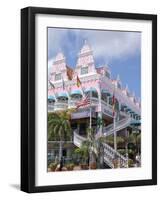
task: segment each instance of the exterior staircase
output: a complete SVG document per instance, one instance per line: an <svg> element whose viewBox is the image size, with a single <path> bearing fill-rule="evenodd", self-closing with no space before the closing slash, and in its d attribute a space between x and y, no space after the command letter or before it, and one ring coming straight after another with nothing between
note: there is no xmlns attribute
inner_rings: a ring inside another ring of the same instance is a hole
<svg viewBox="0 0 161 200"><path fill-rule="evenodd" d="M104 157L104 163L108 165L111 168L115 168L114 163L117 159L118 165L118 167L123 168L127 167L127 159L123 156L117 151L112 148L112 147L105 143L102 143L103 147ZM81 146L82 142L86 140L86 138L79 135L75 129L74 134L74 136L73 141L76 146L79 147Z"/></svg>
<svg viewBox="0 0 161 200"><path fill-rule="evenodd" d="M125 117L124 119L120 120L115 123L115 131L117 132L129 126L131 122L131 117L127 116L129 117ZM106 136L112 135L114 132L114 128L113 124L112 124L108 125L108 126L103 128L103 135Z"/></svg>

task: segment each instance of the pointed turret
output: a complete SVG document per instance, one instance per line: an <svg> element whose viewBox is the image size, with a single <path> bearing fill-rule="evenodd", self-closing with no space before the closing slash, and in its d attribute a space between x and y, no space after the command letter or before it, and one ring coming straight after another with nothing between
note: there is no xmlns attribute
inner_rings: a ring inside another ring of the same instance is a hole
<svg viewBox="0 0 161 200"><path fill-rule="evenodd" d="M127 83L125 89L127 92L129 90L128 85Z"/></svg>
<svg viewBox="0 0 161 200"><path fill-rule="evenodd" d="M126 84L125 88L121 91L127 96L129 96L129 91L128 84Z"/></svg>
<svg viewBox="0 0 161 200"><path fill-rule="evenodd" d="M83 47L81 49L79 55L78 53L78 58L76 66L76 72L80 75L82 75L90 73L96 73L96 71L94 63L94 58L92 50L90 46L85 39Z"/></svg>
<svg viewBox="0 0 161 200"><path fill-rule="evenodd" d="M117 80L119 83L120 81L120 77L118 73L116 81Z"/></svg>
<svg viewBox="0 0 161 200"><path fill-rule="evenodd" d="M59 52L56 56L54 60L53 64L56 64L58 62L65 62L65 57L63 53L61 52Z"/></svg>
<svg viewBox="0 0 161 200"><path fill-rule="evenodd" d="M57 81L62 79L62 76L65 80L66 78L66 59L63 53L60 51L56 56L53 63L51 71L51 77L52 81Z"/></svg>

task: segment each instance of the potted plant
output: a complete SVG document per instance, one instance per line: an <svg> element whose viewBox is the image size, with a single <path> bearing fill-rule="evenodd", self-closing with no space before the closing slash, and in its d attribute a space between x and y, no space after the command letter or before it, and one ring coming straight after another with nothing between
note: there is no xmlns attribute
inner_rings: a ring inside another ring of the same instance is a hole
<svg viewBox="0 0 161 200"><path fill-rule="evenodd" d="M88 156L88 152L86 151L88 151L87 147L84 146L80 146L82 147L76 149L75 152L75 154L79 161L79 165L83 170L88 169L88 163L87 165Z"/></svg>
<svg viewBox="0 0 161 200"><path fill-rule="evenodd" d="M55 163L50 163L49 167L51 171L55 171L58 164L59 163L53 162Z"/></svg>
<svg viewBox="0 0 161 200"><path fill-rule="evenodd" d="M90 169L96 169L97 167L97 163L95 162L91 162L89 166Z"/></svg>
<svg viewBox="0 0 161 200"><path fill-rule="evenodd" d="M86 170L89 169L88 164L84 162L85 163L81 163L80 166L82 170Z"/></svg>
<svg viewBox="0 0 161 200"><path fill-rule="evenodd" d="M68 171L72 171L74 167L74 163L68 163L70 164L66 164L66 167Z"/></svg>
<svg viewBox="0 0 161 200"><path fill-rule="evenodd" d="M134 161L131 159L129 159L128 162L128 166L130 167L134 167Z"/></svg>
<svg viewBox="0 0 161 200"><path fill-rule="evenodd" d="M114 159L113 162L114 168L118 168L119 166L119 160L118 159Z"/></svg>

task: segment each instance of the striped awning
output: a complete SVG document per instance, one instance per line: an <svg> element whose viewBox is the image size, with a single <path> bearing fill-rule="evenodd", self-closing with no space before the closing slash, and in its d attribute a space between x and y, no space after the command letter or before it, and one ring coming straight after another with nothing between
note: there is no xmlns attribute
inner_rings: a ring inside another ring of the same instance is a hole
<svg viewBox="0 0 161 200"><path fill-rule="evenodd" d="M131 114L135 114L135 112L131 110L130 112Z"/></svg>
<svg viewBox="0 0 161 200"><path fill-rule="evenodd" d="M48 100L55 100L55 97L51 95L49 95L48 98Z"/></svg>
<svg viewBox="0 0 161 200"><path fill-rule="evenodd" d="M57 97L64 97L68 98L67 93L63 92L61 92L57 94Z"/></svg>
<svg viewBox="0 0 161 200"><path fill-rule="evenodd" d="M88 92L93 91L91 92L96 92L98 91L94 88L87 88L87 90L86 88L84 92Z"/></svg>
<svg viewBox="0 0 161 200"><path fill-rule="evenodd" d="M127 108L127 105L125 104L121 104L122 109L123 108Z"/></svg>
<svg viewBox="0 0 161 200"><path fill-rule="evenodd" d="M106 89L102 89L101 92L107 94L107 96L111 96L110 92Z"/></svg>
<svg viewBox="0 0 161 200"><path fill-rule="evenodd" d="M140 120L132 120L130 124L130 125L135 126L140 126L141 124Z"/></svg>
<svg viewBox="0 0 161 200"><path fill-rule="evenodd" d="M71 91L70 95L82 95L81 91L79 90L75 90Z"/></svg>

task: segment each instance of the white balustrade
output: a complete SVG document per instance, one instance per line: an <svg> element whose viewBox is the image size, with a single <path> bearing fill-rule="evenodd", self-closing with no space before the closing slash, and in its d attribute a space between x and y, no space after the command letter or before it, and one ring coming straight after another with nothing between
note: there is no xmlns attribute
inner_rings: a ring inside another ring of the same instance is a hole
<svg viewBox="0 0 161 200"><path fill-rule="evenodd" d="M104 151L104 161L109 167L114 168L114 161L116 158L119 162L120 167L126 167L127 165L127 159L117 151L112 148L112 147L105 143L102 143ZM80 147L83 141L87 140L87 138L83 137L78 134L76 130L74 132L73 143L78 147Z"/></svg>
<svg viewBox="0 0 161 200"><path fill-rule="evenodd" d="M112 147L105 143L102 143L104 150L104 159L105 163L111 167L112 168L114 168L114 160L116 159L118 161L119 167L127 167L127 162L128 162L126 158L117 151L112 148Z"/></svg>
<svg viewBox="0 0 161 200"><path fill-rule="evenodd" d="M55 102L54 107L54 111L59 110L66 110L68 107L68 103L62 102Z"/></svg>
<svg viewBox="0 0 161 200"><path fill-rule="evenodd" d="M121 130L125 128L130 124L131 120L131 118L130 117L126 117L126 118L121 120L117 122L116 123L115 127L115 131L117 131ZM103 128L103 134L106 136L108 136L114 133L114 128L113 124L112 124L108 125L108 126Z"/></svg>
<svg viewBox="0 0 161 200"><path fill-rule="evenodd" d="M83 137L78 134L76 130L75 129L74 134L73 141L76 146L79 147L80 147L83 141L87 140L87 138Z"/></svg>
<svg viewBox="0 0 161 200"><path fill-rule="evenodd" d="M48 112L54 112L54 104L48 104Z"/></svg>

